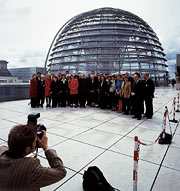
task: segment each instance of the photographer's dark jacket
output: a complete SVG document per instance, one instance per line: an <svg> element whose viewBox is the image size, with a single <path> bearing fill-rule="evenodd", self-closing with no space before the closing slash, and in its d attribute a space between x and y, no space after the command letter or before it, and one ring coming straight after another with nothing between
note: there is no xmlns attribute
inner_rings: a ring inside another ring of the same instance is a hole
<svg viewBox="0 0 180 191"><path fill-rule="evenodd" d="M38 158L34 158L26 157L15 159L11 158L6 155L7 147L0 147L0 191L40 191L40 188L46 186L50 185L57 182L65 177L66 173L66 171L61 160L57 155L55 150L51 149L47 150L45 153L47 159L51 168L43 167L41 166L40 161Z"/></svg>

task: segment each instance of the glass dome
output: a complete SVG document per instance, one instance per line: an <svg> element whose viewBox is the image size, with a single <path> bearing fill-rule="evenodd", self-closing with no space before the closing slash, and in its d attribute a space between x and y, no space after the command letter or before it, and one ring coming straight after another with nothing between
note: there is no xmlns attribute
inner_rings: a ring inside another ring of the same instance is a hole
<svg viewBox="0 0 180 191"><path fill-rule="evenodd" d="M142 19L132 13L120 9L110 8L102 8L83 13L72 18L58 31L50 47L47 57L45 66L48 66L48 70L53 73L69 71L71 73L75 73L80 72L86 74L86 75L92 71L99 72L107 72L110 74L122 74L126 72L132 74L135 72L141 72L139 74L148 73L159 83L167 82L168 78L168 66L166 62L165 53L164 53L158 38L152 28Z"/></svg>

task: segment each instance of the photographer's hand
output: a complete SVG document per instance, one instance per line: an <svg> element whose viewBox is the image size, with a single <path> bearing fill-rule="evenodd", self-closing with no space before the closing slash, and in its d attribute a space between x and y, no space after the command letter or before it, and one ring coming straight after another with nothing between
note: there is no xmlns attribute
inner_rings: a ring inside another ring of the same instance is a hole
<svg viewBox="0 0 180 191"><path fill-rule="evenodd" d="M48 138L46 134L46 131L43 130L43 135L42 139L39 139L38 137L38 143L41 148L45 151L48 149Z"/></svg>

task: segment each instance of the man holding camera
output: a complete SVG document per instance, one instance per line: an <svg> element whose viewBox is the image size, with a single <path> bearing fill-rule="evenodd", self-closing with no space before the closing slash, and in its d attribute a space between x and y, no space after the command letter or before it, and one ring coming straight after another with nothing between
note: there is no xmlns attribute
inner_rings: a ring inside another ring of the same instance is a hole
<svg viewBox="0 0 180 191"><path fill-rule="evenodd" d="M17 125L12 128L9 134L8 139L8 147L0 147L0 190L7 191L15 191L19 190L24 191L39 191L41 187L47 186L57 182L65 177L66 173L62 160L58 157L56 151L52 149L48 149L48 139L45 131L43 131L43 136L40 140L37 135L37 130L36 126L24 125ZM37 142L39 147L41 147L44 151L47 159L51 168L42 167L38 158L26 157L26 156L34 151L37 146Z"/></svg>

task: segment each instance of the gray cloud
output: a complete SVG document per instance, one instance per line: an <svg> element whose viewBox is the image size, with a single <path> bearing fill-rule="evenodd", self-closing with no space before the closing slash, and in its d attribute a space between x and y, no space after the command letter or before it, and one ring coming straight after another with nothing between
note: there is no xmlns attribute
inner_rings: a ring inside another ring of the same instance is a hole
<svg viewBox="0 0 180 191"><path fill-rule="evenodd" d="M45 56L46 53L42 51L26 50L27 51L20 53L22 52L15 52L11 55L10 55L8 60L9 60L8 68L21 67L32 67L36 66L40 67L44 67L45 58L46 54ZM18 59L13 59L16 58Z"/></svg>

